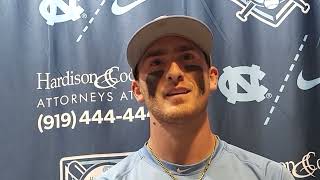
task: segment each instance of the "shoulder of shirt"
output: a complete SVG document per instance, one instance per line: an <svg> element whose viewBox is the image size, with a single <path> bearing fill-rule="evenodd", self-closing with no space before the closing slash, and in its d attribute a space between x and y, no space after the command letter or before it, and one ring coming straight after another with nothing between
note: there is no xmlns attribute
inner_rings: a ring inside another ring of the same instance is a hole
<svg viewBox="0 0 320 180"><path fill-rule="evenodd" d="M224 142L223 150L221 151L225 151L222 153L228 153L243 163L249 165L247 166L252 166L261 171L266 177L270 177L271 179L290 180L294 180L294 179L287 169L284 167L279 163L261 156L235 146Z"/></svg>
<svg viewBox="0 0 320 180"><path fill-rule="evenodd" d="M115 165L113 166L100 176L94 179L97 180L118 180L122 179L134 168L138 161L142 159L142 156L140 156L139 151L137 151L132 153Z"/></svg>

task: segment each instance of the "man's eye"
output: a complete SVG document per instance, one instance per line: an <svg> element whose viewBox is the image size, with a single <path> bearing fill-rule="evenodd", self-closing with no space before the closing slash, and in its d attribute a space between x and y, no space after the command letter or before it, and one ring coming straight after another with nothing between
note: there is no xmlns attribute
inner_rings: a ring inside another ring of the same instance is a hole
<svg viewBox="0 0 320 180"><path fill-rule="evenodd" d="M150 66L157 66L161 64L161 60L159 59L155 59L151 61Z"/></svg>
<svg viewBox="0 0 320 180"><path fill-rule="evenodd" d="M190 53L184 53L181 58L184 60L190 60L194 59L194 55Z"/></svg>

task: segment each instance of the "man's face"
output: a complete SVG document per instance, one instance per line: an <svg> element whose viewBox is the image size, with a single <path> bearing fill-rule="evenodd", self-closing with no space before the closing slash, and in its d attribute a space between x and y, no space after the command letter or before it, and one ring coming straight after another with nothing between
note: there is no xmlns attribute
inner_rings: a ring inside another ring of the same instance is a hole
<svg viewBox="0 0 320 180"><path fill-rule="evenodd" d="M210 92L216 89L218 71L213 67L208 67L204 54L195 44L188 40L177 36L167 36L159 39L152 43L146 50L137 67L139 75L139 79L132 82L132 89L138 102L145 102L151 117L154 116L157 120L172 123L182 123L188 119L192 119L196 117L201 113L205 113L208 99Z"/></svg>

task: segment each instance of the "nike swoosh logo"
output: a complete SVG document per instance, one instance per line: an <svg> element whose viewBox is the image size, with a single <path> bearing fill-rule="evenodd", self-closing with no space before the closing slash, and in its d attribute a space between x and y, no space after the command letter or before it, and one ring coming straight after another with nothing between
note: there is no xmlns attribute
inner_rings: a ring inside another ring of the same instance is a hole
<svg viewBox="0 0 320 180"><path fill-rule="evenodd" d="M297 81L297 85L300 89L304 90L308 90L320 84L320 77L312 80L305 80L302 75L302 71L301 71L298 77Z"/></svg>
<svg viewBox="0 0 320 180"><path fill-rule="evenodd" d="M111 9L113 14L117 15L121 15L126 13L132 9L145 1L147 0L137 0L125 6L119 6L118 1L119 0L115 0L112 5Z"/></svg>
<svg viewBox="0 0 320 180"><path fill-rule="evenodd" d="M179 173L183 173L191 169L192 168L189 168L182 170L179 168L178 167L176 171Z"/></svg>

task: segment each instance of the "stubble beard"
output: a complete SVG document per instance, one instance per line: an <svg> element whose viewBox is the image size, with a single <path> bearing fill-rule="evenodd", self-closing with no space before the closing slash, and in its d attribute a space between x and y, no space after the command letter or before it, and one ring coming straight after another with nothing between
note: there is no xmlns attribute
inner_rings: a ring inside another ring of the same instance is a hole
<svg viewBox="0 0 320 180"><path fill-rule="evenodd" d="M151 114L152 114L159 123L174 124L184 124L189 122L193 120L194 119L199 118L202 114L206 113L206 109L208 101L202 102L204 103L191 104L190 102L187 104L179 104L173 107L163 107L168 105L162 104L156 99L158 98L150 98L146 103L146 105Z"/></svg>

